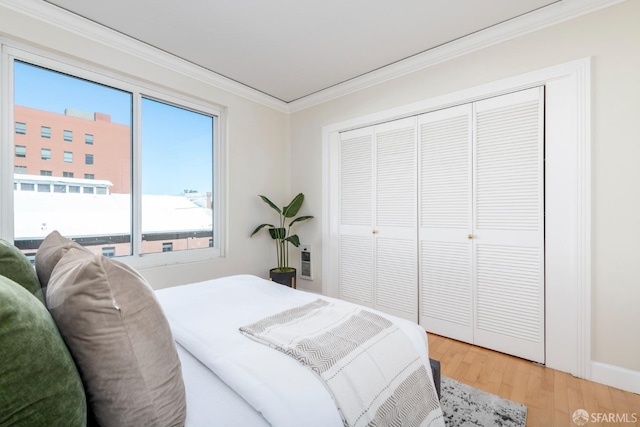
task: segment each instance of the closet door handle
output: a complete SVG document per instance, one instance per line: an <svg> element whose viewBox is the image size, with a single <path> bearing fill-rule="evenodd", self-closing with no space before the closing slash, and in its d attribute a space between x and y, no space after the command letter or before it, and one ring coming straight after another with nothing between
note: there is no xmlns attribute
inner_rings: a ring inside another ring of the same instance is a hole
<svg viewBox="0 0 640 427"><path fill-rule="evenodd" d="M378 230L374 229L372 230L372 234L378 234Z"/></svg>
<svg viewBox="0 0 640 427"><path fill-rule="evenodd" d="M473 234L468 234L468 238L469 240L473 239L474 235L473 237Z"/></svg>

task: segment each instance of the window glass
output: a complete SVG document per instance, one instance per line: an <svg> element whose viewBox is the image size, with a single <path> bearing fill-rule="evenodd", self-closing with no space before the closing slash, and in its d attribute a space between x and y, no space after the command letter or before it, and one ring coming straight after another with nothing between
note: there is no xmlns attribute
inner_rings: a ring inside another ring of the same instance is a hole
<svg viewBox="0 0 640 427"><path fill-rule="evenodd" d="M207 248L213 236L212 194L214 118L208 115L143 97L141 110L142 142L142 253L148 253ZM168 234L172 236L173 243L162 243Z"/></svg>
<svg viewBox="0 0 640 427"><path fill-rule="evenodd" d="M41 170L40 173L41 176L52 176L52 171L48 170Z"/></svg>
<svg viewBox="0 0 640 427"><path fill-rule="evenodd" d="M110 145L100 166L92 165L97 174L112 183L110 194L99 198L109 197L108 221L104 212L105 203L98 203L98 199L91 195L94 191L93 187L81 191L80 185L68 185L66 194L61 188L45 184L50 192L46 196L37 192L30 198L22 197L19 191L15 192L14 203L14 233L16 247L26 249L35 236L43 238L52 230L42 231L42 224L56 224L56 229L68 238L92 237L91 241L102 242L86 246L95 253L101 253L101 247L106 239L118 239L123 254L131 254L131 138L133 94L127 92L15 60L14 65L14 116L16 122L41 129L41 137L51 138L51 129L62 132L63 139L68 141L73 138L73 133L88 134L108 140ZM33 140L23 139L20 145L25 145L27 150L41 151L41 158L33 159L33 164L25 165L40 170L42 160L51 160L56 147L41 148L41 138ZM83 175L87 167L83 162L70 163L72 156L70 151L60 156L61 149L53 155L53 165L64 160L67 173L55 172L71 179L74 173ZM21 183L21 191L30 191L25 188L25 183Z"/></svg>
<svg viewBox="0 0 640 427"><path fill-rule="evenodd" d="M37 184L37 191L40 192L51 192L50 184Z"/></svg>
<svg viewBox="0 0 640 427"><path fill-rule="evenodd" d="M102 250L102 254L106 257L111 258L115 256L115 247L103 247Z"/></svg>
<svg viewBox="0 0 640 427"><path fill-rule="evenodd" d="M94 136L91 134L85 134L85 143L89 145L93 145L94 140Z"/></svg>
<svg viewBox="0 0 640 427"><path fill-rule="evenodd" d="M26 124L21 122L16 122L15 125L15 132L16 134L25 135L26 133Z"/></svg>
<svg viewBox="0 0 640 427"><path fill-rule="evenodd" d="M21 191L34 191L35 189L35 185L32 183L21 183Z"/></svg>
<svg viewBox="0 0 640 427"><path fill-rule="evenodd" d="M93 154L85 154L85 164L88 165L93 165L94 163L94 158Z"/></svg>
<svg viewBox="0 0 640 427"><path fill-rule="evenodd" d="M94 187L85 187L87 186L83 187L83 193L88 194L94 194Z"/></svg>
<svg viewBox="0 0 640 427"><path fill-rule="evenodd" d="M15 148L15 153L16 157L22 157L22 158L26 157L26 146L16 145Z"/></svg>
<svg viewBox="0 0 640 427"><path fill-rule="evenodd" d="M57 193L66 193L66 185L58 184L54 184L54 192Z"/></svg>
<svg viewBox="0 0 640 427"><path fill-rule="evenodd" d="M25 166L20 166L16 165L14 168L14 173L17 174L26 174L27 172L27 167Z"/></svg>
<svg viewBox="0 0 640 427"><path fill-rule="evenodd" d="M71 152L66 152L65 150L64 155L64 162L70 163L73 162L73 153Z"/></svg>
<svg viewBox="0 0 640 427"><path fill-rule="evenodd" d="M93 174L84 174L84 179L95 179L95 175Z"/></svg>

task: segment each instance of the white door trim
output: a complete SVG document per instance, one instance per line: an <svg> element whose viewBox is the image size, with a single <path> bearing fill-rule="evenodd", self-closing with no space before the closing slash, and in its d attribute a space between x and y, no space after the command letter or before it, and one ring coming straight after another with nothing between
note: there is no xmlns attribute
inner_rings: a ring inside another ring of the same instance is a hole
<svg viewBox="0 0 640 427"><path fill-rule="evenodd" d="M339 132L384 122L545 84L547 91L546 153L546 264L546 366L590 379L591 355L591 236L590 79L591 58L585 58L438 97L325 126L323 130L323 266L323 294L333 296L337 295L336 266L332 259L335 246L336 224L332 223L332 209L336 206L336 140Z"/></svg>

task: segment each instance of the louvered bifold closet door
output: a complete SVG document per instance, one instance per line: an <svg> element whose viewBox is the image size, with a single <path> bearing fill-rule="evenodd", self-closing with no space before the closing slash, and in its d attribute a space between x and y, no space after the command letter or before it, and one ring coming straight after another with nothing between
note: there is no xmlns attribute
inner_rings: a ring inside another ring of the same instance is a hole
<svg viewBox="0 0 640 427"><path fill-rule="evenodd" d="M372 232L374 225L374 129L370 127L342 133L340 137L340 190L339 251L340 251L338 272L339 288L339 298L370 307L374 307L374 236Z"/></svg>
<svg viewBox="0 0 640 427"><path fill-rule="evenodd" d="M471 181L472 105L468 104L421 115L418 120L419 144L419 228L420 323L427 331L468 342L473 341L473 318L471 262L471 242L468 238L471 225L471 197L472 185Z"/></svg>
<svg viewBox="0 0 640 427"><path fill-rule="evenodd" d="M475 321L474 338L475 344L511 354L544 364L544 252L543 113L543 88L535 88L482 101L475 103L476 140L474 147L474 183L473 260L475 284Z"/></svg>
<svg viewBox="0 0 640 427"><path fill-rule="evenodd" d="M416 130L416 118L412 117L375 126L375 226L373 230L375 251L375 309L418 323L417 229L416 221L417 209L416 197L417 189L416 177L417 173L416 160L417 151Z"/></svg>

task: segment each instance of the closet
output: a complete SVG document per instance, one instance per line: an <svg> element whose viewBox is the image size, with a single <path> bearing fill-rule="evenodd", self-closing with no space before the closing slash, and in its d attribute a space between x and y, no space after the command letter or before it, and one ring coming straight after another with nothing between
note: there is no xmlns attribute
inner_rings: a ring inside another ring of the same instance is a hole
<svg viewBox="0 0 640 427"><path fill-rule="evenodd" d="M339 297L420 323L427 331L544 363L544 87L539 87L347 132L340 133L339 207L331 212L337 215Z"/></svg>

